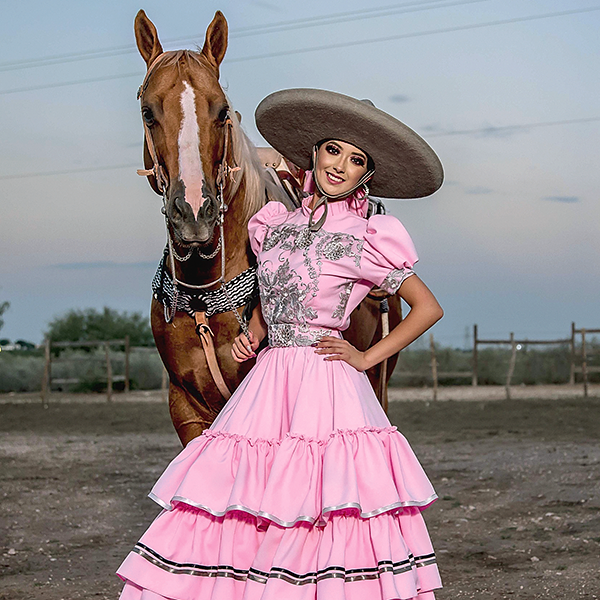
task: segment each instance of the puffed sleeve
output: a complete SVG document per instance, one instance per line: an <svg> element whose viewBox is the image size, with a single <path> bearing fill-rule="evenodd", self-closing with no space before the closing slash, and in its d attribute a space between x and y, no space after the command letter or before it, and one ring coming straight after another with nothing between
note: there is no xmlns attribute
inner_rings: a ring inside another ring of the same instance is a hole
<svg viewBox="0 0 600 600"><path fill-rule="evenodd" d="M364 245L361 263L361 278L380 287L391 294L396 293L405 279L413 274L412 267L417 262L418 258L414 245L408 233L400 221L391 215L374 215L368 221L364 239Z"/></svg>
<svg viewBox="0 0 600 600"><path fill-rule="evenodd" d="M268 227L275 221L282 220L278 216L287 214L287 209L282 203L275 201L271 201L266 204L249 220L248 225L249 239L252 251L256 255L261 251L262 245L267 232Z"/></svg>

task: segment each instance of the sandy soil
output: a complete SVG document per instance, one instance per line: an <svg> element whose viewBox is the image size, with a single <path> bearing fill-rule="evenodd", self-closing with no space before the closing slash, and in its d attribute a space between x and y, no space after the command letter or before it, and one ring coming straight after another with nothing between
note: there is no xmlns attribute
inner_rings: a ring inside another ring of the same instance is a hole
<svg viewBox="0 0 600 600"><path fill-rule="evenodd" d="M600 475L599 466L600 399L568 396L522 400L416 401L406 391L392 391L392 397L406 398L390 404L390 418L409 439L436 487L440 500L425 512L446 588L437 594L438 599L472 598L575 599L600 597L598 558L600 554ZM83 598L117 598L121 585L113 572L159 509L144 496L170 459L178 452L179 444L170 423L166 404L155 394L137 394L127 399L119 395L111 405L101 396L53 397L50 407L44 410L35 396L0 396L0 600L67 600Z"/></svg>

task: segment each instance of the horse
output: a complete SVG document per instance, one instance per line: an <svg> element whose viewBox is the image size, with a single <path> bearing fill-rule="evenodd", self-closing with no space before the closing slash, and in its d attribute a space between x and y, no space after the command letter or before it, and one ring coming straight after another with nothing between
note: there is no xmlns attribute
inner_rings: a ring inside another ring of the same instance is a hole
<svg viewBox="0 0 600 600"><path fill-rule="evenodd" d="M291 210L290 199L266 172L256 149L241 128L239 114L235 113L219 82L219 69L227 50L228 26L223 14L218 10L207 29L204 44L198 51L185 50L163 51L156 28L142 9L135 18L134 28L137 47L147 66L145 78L138 91L144 130L143 156L145 168L137 172L146 177L152 189L162 197L167 234L166 248L153 282L151 325L157 348L169 376L169 410L175 429L184 446L210 426L230 395L252 367L255 361L236 363L229 351L234 337L247 328L247 321L258 300L256 277L256 259L250 250L247 229L248 220L268 201L281 201ZM379 298L367 298L356 310L344 337L363 351L382 336ZM386 375L380 365L367 373L381 400L385 395L387 382L398 355L390 359ZM401 320L400 297L388 298L390 327Z"/></svg>

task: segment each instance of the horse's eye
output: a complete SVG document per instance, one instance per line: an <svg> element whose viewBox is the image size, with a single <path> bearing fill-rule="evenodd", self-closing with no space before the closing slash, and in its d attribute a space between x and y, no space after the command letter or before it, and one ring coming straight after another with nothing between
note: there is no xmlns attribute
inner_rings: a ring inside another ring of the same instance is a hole
<svg viewBox="0 0 600 600"><path fill-rule="evenodd" d="M218 118L221 123L225 123L225 122L229 116L229 106L224 106L219 113Z"/></svg>
<svg viewBox="0 0 600 600"><path fill-rule="evenodd" d="M148 126L152 126L154 123L154 116L151 109L148 107L143 107L141 110L142 117L144 121Z"/></svg>

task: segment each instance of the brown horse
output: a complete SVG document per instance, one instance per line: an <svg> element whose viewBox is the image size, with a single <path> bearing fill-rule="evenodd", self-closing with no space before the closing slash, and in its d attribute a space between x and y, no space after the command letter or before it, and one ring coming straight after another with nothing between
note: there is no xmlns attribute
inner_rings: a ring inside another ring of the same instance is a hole
<svg viewBox="0 0 600 600"><path fill-rule="evenodd" d="M254 267L256 261L248 246L247 220L267 201L277 200L289 205L290 199L279 190L266 174L255 149L243 132L219 81L219 68L226 52L228 28L226 18L218 11L208 27L204 44L200 52L184 50L163 52L155 27L142 10L135 18L135 32L138 49L147 66L147 74L138 93L145 132L144 161L146 169L139 173L146 175L153 190L162 196L167 229L167 247L154 283L155 292L151 308L151 324L157 347L169 375L169 409L176 430L184 446L209 426L225 403L229 390L234 390L253 365L253 360L240 365L231 358L230 350L233 339L245 325L247 315L257 301ZM344 337L364 350L380 337L379 301L366 299L354 313L351 327ZM400 298L394 296L390 301L390 327L400 320ZM374 388L380 391L379 372L377 368L368 373ZM389 374L397 360L394 356L388 368Z"/></svg>

